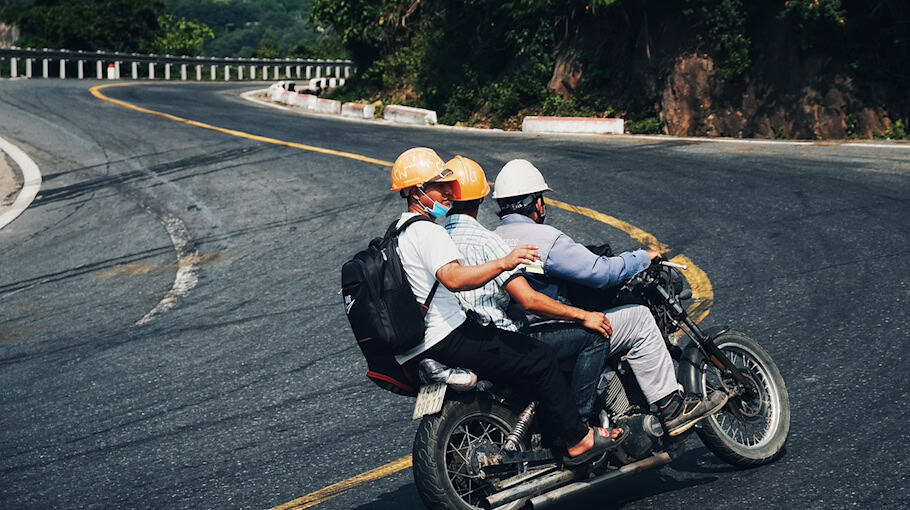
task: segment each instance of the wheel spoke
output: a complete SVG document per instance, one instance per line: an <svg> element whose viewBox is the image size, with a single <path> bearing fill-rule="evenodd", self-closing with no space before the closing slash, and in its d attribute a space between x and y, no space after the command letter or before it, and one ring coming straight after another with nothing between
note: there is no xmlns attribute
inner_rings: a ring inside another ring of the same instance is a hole
<svg viewBox="0 0 910 510"><path fill-rule="evenodd" d="M778 410L777 389L760 361L749 352L736 345L727 345L721 349L731 362L735 366L743 373L756 393L749 398L744 395L737 405L740 409L727 410L716 414L710 418L719 432L732 441L750 448L758 447L771 437L776 425ZM714 388L720 389L726 387L721 376L721 371L708 364L702 375L705 391L710 391Z"/></svg>
<svg viewBox="0 0 910 510"><path fill-rule="evenodd" d="M501 448L504 443L508 430L507 425L487 416L472 416L466 418L455 426L446 443L446 470L449 482L457 495L468 505L475 506L479 504L482 497L488 494L493 490L488 481L479 479L477 475L472 473L472 469L470 465L473 449L481 445L489 445L495 448ZM496 476L496 478L506 478L522 472L528 468L521 466L516 466L514 470Z"/></svg>

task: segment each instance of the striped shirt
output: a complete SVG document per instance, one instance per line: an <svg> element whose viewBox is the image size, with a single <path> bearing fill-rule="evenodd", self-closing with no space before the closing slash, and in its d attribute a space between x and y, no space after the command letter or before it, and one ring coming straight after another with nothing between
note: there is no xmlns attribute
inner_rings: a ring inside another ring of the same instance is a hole
<svg viewBox="0 0 910 510"><path fill-rule="evenodd" d="M512 250L499 236L483 227L475 218L464 214L447 216L444 226L462 255L465 265L479 265L507 255ZM513 276L522 274L521 269L517 269L500 273L497 277L478 289L455 293L464 309L473 311L480 323L486 325L492 323L498 328L516 332L521 326L508 317L507 312L511 297L503 287Z"/></svg>

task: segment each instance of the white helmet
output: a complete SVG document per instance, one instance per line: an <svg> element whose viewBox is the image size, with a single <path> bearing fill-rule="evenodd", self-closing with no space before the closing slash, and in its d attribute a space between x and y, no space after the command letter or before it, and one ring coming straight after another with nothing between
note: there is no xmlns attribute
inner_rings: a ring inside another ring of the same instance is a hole
<svg viewBox="0 0 910 510"><path fill-rule="evenodd" d="M539 170L529 161L522 159L514 159L505 164L495 180L493 198L498 199L521 196L547 191L552 191L548 186Z"/></svg>

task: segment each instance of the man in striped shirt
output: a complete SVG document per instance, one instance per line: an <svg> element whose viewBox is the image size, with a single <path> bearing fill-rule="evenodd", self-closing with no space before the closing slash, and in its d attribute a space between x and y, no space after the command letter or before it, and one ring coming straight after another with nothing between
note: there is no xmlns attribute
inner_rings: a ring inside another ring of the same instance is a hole
<svg viewBox="0 0 910 510"><path fill-rule="evenodd" d="M527 324L524 310L546 318L570 321L574 324L553 325L562 332L567 328L574 330L569 334L548 334L534 337L552 346L562 366L572 369L572 387L579 415L593 419L597 380L605 365L609 350L609 340L612 330L603 313L586 311L561 303L533 290L523 276L523 270L518 268L502 273L479 289L457 292L456 296L472 318L482 325L515 332ZM444 225L467 265L476 265L500 258L511 250L499 236L483 227L476 219L479 205L490 189L480 165L466 158L457 156L446 164L445 168L453 171L457 179L453 189L454 202ZM573 323L582 324L586 329L579 328ZM521 306L509 306L513 301Z"/></svg>

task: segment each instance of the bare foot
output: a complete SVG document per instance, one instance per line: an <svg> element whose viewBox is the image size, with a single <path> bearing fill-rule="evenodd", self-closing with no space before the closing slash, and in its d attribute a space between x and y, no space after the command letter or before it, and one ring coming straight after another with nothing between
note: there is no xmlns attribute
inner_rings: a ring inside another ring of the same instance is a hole
<svg viewBox="0 0 910 510"><path fill-rule="evenodd" d="M570 457L575 457L584 453L592 448L594 443L593 428L589 428L588 432L584 438L578 443L568 448L568 453Z"/></svg>
<svg viewBox="0 0 910 510"><path fill-rule="evenodd" d="M568 453L570 457L576 457L590 450L594 445L594 428L589 428L588 432L584 438L578 443L568 448ZM616 440L622 433L622 428L607 429L612 440Z"/></svg>

